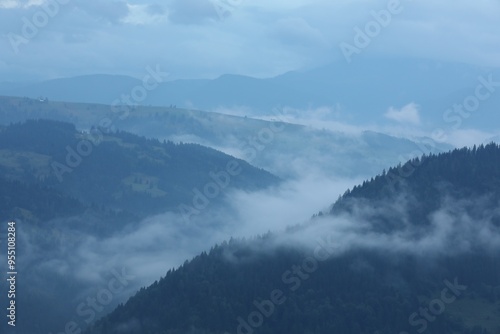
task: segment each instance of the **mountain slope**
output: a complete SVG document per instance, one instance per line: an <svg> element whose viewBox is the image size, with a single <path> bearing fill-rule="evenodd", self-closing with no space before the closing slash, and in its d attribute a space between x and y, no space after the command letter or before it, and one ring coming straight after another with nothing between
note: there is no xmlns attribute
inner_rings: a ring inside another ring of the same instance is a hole
<svg viewBox="0 0 500 334"><path fill-rule="evenodd" d="M380 210L381 215L375 215L370 212L370 219L386 219L390 229L404 227L403 220L416 226L429 225L429 219L428 214L437 210L448 201L462 201L461 206L467 206L468 212L481 215L480 209L462 200L467 199L474 199L482 202L481 206L487 206L493 209L500 201L500 175L498 166L500 162L500 151L497 145L492 143L488 145L475 146L471 149L464 148L447 153L416 158L390 169L385 173L348 191L332 207L330 214L353 213L362 202L365 210ZM387 214L397 199L399 204L403 201L409 215L397 217L392 216L387 221ZM499 216L494 216L493 222L499 224ZM401 199L405 194L409 194L409 198Z"/></svg>
<svg viewBox="0 0 500 334"><path fill-rule="evenodd" d="M277 77L260 79L237 75L226 75L210 80L179 80L163 82L156 88L148 92L141 104L161 106L176 105L181 108L194 108L213 111L220 107L232 108L245 107L252 115L263 115L273 108L283 106L306 110L326 106L342 110L342 117L335 120L351 122L357 124L366 124L385 121L383 116L390 106L400 108L412 102L421 105L421 117L435 126L442 126L443 121L442 114L456 103L462 103L469 95L474 96L475 88L479 84L478 77L486 79L491 75L495 86L500 76L500 70L493 68L485 68L458 63L445 63L422 59L396 59L387 59L359 60L347 66L343 61L306 71L286 73ZM45 96L51 100L110 104L124 94L130 94L133 88L142 85L141 81L133 78L102 75L97 75L53 80L9 89L0 87L0 95L26 96L33 98ZM468 124L491 130L495 129L488 120L498 120L499 94L494 94L486 100L482 100L480 106L482 117L478 118L474 114L467 120Z"/></svg>
<svg viewBox="0 0 500 334"><path fill-rule="evenodd" d="M38 333L59 332L70 319L83 321L75 309L83 307L95 287L109 282L109 275L122 271L119 261L113 262L113 256L130 252L127 258L142 257L132 270L147 262L148 255L160 252L172 258L176 257L183 243L196 233L205 234L194 240L209 239L216 224L230 223L224 221L210 222L202 221L201 216L217 209L225 202L227 194L236 189L250 191L259 190L280 184L280 179L265 171L213 149L193 144L177 144L144 138L125 132L96 127L87 132L78 131L71 123L43 120L33 120L0 127L0 213L5 221L17 221L17 252L19 277L16 283L19 292L16 298L18 314L31 315L29 321L20 321L16 327L17 333ZM172 241L152 244L149 239L132 251L131 245L117 240L142 234L154 237L166 234ZM137 281L131 281L108 303L102 303L107 312L140 286ZM0 229L0 239L7 240L7 229ZM7 273L6 260L0 268ZM93 254L100 259L98 264L92 260ZM109 241L116 243L116 247L108 248ZM8 291L1 287L1 293L6 295ZM8 326L4 322L1 332Z"/></svg>
<svg viewBox="0 0 500 334"><path fill-rule="evenodd" d="M215 202L223 197L224 189L232 187L249 190L259 189L279 183L279 179L264 170L258 169L241 160L236 159L215 150L192 144L177 144L144 138L123 132L111 132L104 128L94 128L89 132L77 131L72 124L59 122L40 120L11 125L0 129L0 171L5 179L48 187L89 205L93 203L117 211L126 211L140 217L176 209L182 204L190 205L198 190Z"/></svg>
<svg viewBox="0 0 500 334"><path fill-rule="evenodd" d="M247 241L231 241L215 247L174 270L147 288L142 289L126 303L95 324L87 333L357 333L479 333L500 334L500 214L498 210L500 169L496 167L500 158L500 147L493 144L469 150L465 149L423 158L414 172L391 183L387 175L398 172L396 168L346 193L334 206L330 214L322 214L307 224L291 228L285 233L271 234ZM438 204L432 195L437 192Z"/></svg>
<svg viewBox="0 0 500 334"><path fill-rule="evenodd" d="M83 104L64 102L44 102L22 98L0 97L0 124L24 121L28 119L47 118L76 124L78 129L89 130L102 124L107 128L123 130L143 136L160 138L177 142L193 142L212 147L243 159L282 177L301 177L311 169L338 177L367 177L378 173L383 169L409 158L415 151L419 154L428 154L450 149L450 146L437 143L427 138L411 140L368 131L350 131L341 127L337 131L288 123L282 111L276 110L273 119L267 121L218 113L169 107L121 107L117 109L107 105Z"/></svg>

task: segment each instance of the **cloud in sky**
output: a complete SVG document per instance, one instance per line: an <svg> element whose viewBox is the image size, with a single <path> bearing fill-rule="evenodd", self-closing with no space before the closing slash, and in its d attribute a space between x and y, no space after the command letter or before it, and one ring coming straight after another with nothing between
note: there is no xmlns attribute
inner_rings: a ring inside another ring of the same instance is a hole
<svg viewBox="0 0 500 334"><path fill-rule="evenodd" d="M4 1L0 1L0 9L8 9L17 8L19 5L18 1L14 0L2 0Z"/></svg>
<svg viewBox="0 0 500 334"><path fill-rule="evenodd" d="M58 0L2 0L0 4L0 60L10 65L0 73L3 80L24 79L43 79L97 73L127 74L140 77L145 66L152 63L160 63L171 72L173 77L184 78L215 77L225 73L232 73L256 76L273 76L284 72L344 60L339 46L342 42L353 42L355 26L363 28L373 18L369 13L387 8L387 1L328 1L324 0L266 1L238 1L226 8L228 14L221 20L211 0L169 0L161 3L150 0L113 1L109 0L73 0L61 6L59 12L26 44L21 44L19 54L14 53L8 38L9 33L21 35L25 18L31 20L37 11L43 10L43 5ZM497 23L500 6L499 1L487 0L476 3L446 0L438 3L429 0L414 2L402 2L404 9L362 52L368 56L418 56L445 61L450 60L485 65L500 65L500 27Z"/></svg>
<svg viewBox="0 0 500 334"><path fill-rule="evenodd" d="M120 20L125 24L140 25L158 24L166 20L168 16L167 15L162 6L156 4L148 5L135 5L127 4L128 10L128 15Z"/></svg>
<svg viewBox="0 0 500 334"><path fill-rule="evenodd" d="M23 0L25 1L17 0L3 0L1 1L0 2L0 8L12 9L15 8L28 8L32 6L40 6L47 2L46 0Z"/></svg>
<svg viewBox="0 0 500 334"><path fill-rule="evenodd" d="M408 123L416 125L420 125L420 118L418 105L414 103L410 103L399 109L393 108L395 107L390 107L388 111L383 115L387 118L395 121L399 123Z"/></svg>

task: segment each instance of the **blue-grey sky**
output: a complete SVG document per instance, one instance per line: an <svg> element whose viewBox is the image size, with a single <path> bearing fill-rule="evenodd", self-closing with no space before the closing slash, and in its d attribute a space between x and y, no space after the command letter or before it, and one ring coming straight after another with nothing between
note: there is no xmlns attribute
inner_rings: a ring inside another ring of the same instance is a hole
<svg viewBox="0 0 500 334"><path fill-rule="evenodd" d="M314 67L335 61L345 61L339 45L346 43L354 46L355 26L363 30L374 19L373 13L394 8L391 18L378 30L374 25L371 41L352 56L354 62L358 56L412 56L500 67L500 0L418 0L222 0L0 0L0 81L43 79L98 73L121 74L142 77L146 66L158 64L171 74L171 78L213 78L225 73L233 73L261 77L273 76L291 70Z"/></svg>

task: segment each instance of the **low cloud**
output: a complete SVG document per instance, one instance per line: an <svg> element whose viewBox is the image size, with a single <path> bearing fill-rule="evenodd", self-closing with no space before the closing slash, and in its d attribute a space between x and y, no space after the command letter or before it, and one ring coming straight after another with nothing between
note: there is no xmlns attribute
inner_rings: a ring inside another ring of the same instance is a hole
<svg viewBox="0 0 500 334"><path fill-rule="evenodd" d="M415 201L410 194L402 193L394 200L374 204L361 200L353 201L351 212L335 216L325 215L311 221L310 217L319 211L328 212L332 203L347 189L361 182L356 179L330 179L311 168L303 179L286 182L279 187L253 192L235 190L226 192L220 203L212 203L198 215L192 217L188 222L176 211L153 216L125 227L110 236L101 237L77 230L78 226L88 222L87 217L80 217L80 224L74 219L70 225L62 221L57 225L49 222L39 233L20 231L19 244L23 251L24 270L33 273L29 288L35 291L45 291L58 300L56 304L62 307L51 310L61 321L60 328L64 328L65 321L71 320L64 311L69 309L69 315L82 322L75 312L76 306L95 294L108 284L113 271L123 270L134 278L122 293L114 298L108 309L117 303L123 301L140 288L148 285L166 274L169 269L175 268L202 252L233 237L249 238L270 231L275 233L274 242L265 245L260 251L273 251L276 247L284 245L298 247L307 254L326 238L335 251L332 256L339 256L350 250L359 249L378 250L393 254L414 254L431 258L446 255L460 255L479 248L494 252L500 249L500 227L492 223L492 217L500 216L500 210L491 207L488 197L472 199L459 199L443 194L441 204L438 208L429 214L429 223L423 228L411 223L410 207ZM394 229L385 229L374 223L373 217L382 214L394 217ZM477 215L469 213L473 207ZM51 282L67 282L55 285ZM43 245L49 241L50 247Z"/></svg>
<svg viewBox="0 0 500 334"><path fill-rule="evenodd" d="M127 4L128 10L128 15L120 20L124 23L135 25L157 24L166 21L168 16L162 6L156 4L150 5L135 5Z"/></svg>
<svg viewBox="0 0 500 334"><path fill-rule="evenodd" d="M316 108L302 109L287 107L282 109L279 116L279 120L288 123L301 125L320 130L326 130L343 133L355 136L361 135L363 131L372 130L376 129L376 126L358 125L353 125L343 121L344 113L340 105L333 107L325 106ZM254 118L268 121L272 121L276 120L276 115L265 115L263 116L254 116Z"/></svg>
<svg viewBox="0 0 500 334"><path fill-rule="evenodd" d="M440 137L442 141L446 142L458 148L463 147L471 147L474 145L487 144L494 140L494 134L492 133L474 129L459 129L457 130L451 130L445 133Z"/></svg>
<svg viewBox="0 0 500 334"><path fill-rule="evenodd" d="M420 125L420 120L419 109L418 105L413 102L405 106L400 109L397 109L391 106L388 111L383 115L387 118L400 123L408 123L416 125Z"/></svg>
<svg viewBox="0 0 500 334"><path fill-rule="evenodd" d="M16 8L19 6L19 2L15 0L5 0L0 2L0 9L11 9Z"/></svg>
<svg viewBox="0 0 500 334"><path fill-rule="evenodd" d="M411 196L401 194L397 198L387 202L378 203L376 207L369 205L363 200L354 200L351 204L352 212L333 216L328 215L317 218L306 225L292 230L288 233L279 236L277 244L284 245L302 245L305 252L309 252L320 244L327 242L332 248L331 256L339 256L351 250L360 249L385 252L385 254L400 255L404 254L422 257L427 261L448 256L458 256L477 251L495 254L500 250L500 226L494 221L500 216L500 209L492 208L490 199L487 194L483 198L469 199L460 199L444 193L439 208L429 213L427 222L412 222L409 205L412 201ZM373 218L382 215L390 217L392 226L388 229L380 225L381 221ZM476 214L482 210L481 216Z"/></svg>
<svg viewBox="0 0 500 334"><path fill-rule="evenodd" d="M4 9L25 8L29 8L33 6L39 6L44 4L48 2L45 0L2 0L4 1L0 1L0 9L4 8Z"/></svg>

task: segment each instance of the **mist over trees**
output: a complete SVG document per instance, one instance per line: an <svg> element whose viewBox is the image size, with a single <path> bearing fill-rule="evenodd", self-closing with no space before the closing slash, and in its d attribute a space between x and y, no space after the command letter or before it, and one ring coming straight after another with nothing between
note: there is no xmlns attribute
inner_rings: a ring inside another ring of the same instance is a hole
<svg viewBox="0 0 500 334"><path fill-rule="evenodd" d="M280 332L301 333L390 333L399 332L460 333L496 333L499 323L492 318L500 299L500 271L498 234L500 227L499 197L495 186L500 178L500 169L495 167L500 158L500 148L496 143L417 159L393 168L348 192L333 204L331 212L317 216L310 222L281 233L272 233L248 240L232 240L219 245L172 270L149 287L141 289L134 297L94 325L87 333L272 333ZM417 166L411 175L394 183L388 176L402 168ZM467 313L473 307L480 307L485 314L484 322ZM394 203L402 204L402 198L409 198L408 205L395 212ZM438 233L437 228L449 226L445 233ZM339 227L346 218L350 225ZM449 216L439 215L444 210ZM430 241L428 249L422 248Z"/></svg>

